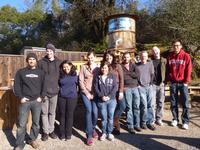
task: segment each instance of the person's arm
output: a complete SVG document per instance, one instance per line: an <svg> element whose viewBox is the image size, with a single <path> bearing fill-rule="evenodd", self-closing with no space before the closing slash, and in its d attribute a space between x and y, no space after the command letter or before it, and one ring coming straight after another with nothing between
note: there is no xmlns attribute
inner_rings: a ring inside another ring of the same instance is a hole
<svg viewBox="0 0 200 150"><path fill-rule="evenodd" d="M16 76L15 74L14 85L13 91L16 97L20 99L22 99L24 97L22 93L22 84L20 75L20 71L17 71Z"/></svg>
<svg viewBox="0 0 200 150"><path fill-rule="evenodd" d="M168 59L167 58L166 66L166 70L165 79L164 83L167 84L170 80L170 68Z"/></svg>
<svg viewBox="0 0 200 150"><path fill-rule="evenodd" d="M96 95L100 98L102 98L104 96L102 91L98 88L100 88L99 82L100 78L99 76L95 76L94 80L93 84L94 82L94 91Z"/></svg>
<svg viewBox="0 0 200 150"><path fill-rule="evenodd" d="M14 87L13 91L16 97L19 99L21 103L25 103L25 102L29 101L29 99L25 97L24 96L22 92L22 82L21 75L21 71L20 70L18 71L17 72L15 76L14 83Z"/></svg>
<svg viewBox="0 0 200 150"><path fill-rule="evenodd" d="M47 94L47 83L46 85L47 82L45 76L45 72L43 71L42 70L41 77L42 75L41 80L42 80L41 83L42 81L41 87L42 85L41 92L41 98L43 99Z"/></svg>
<svg viewBox="0 0 200 150"><path fill-rule="evenodd" d="M136 65L134 64L133 63L131 67L133 67L133 71L131 72L131 76L133 79L137 79L138 77L136 70Z"/></svg>
<svg viewBox="0 0 200 150"><path fill-rule="evenodd" d="M112 76L113 81L113 85L111 90L108 95L109 98L115 97L116 96L117 88L117 82L115 76Z"/></svg>
<svg viewBox="0 0 200 150"><path fill-rule="evenodd" d="M123 70L121 66L121 65L118 64L117 67L118 67L119 81L119 92L122 93L123 93L124 85L124 79Z"/></svg>
<svg viewBox="0 0 200 150"><path fill-rule="evenodd" d="M192 62L190 56L188 55L186 64L185 65L185 73L184 71L185 75L184 80L184 84L188 84L190 82L192 69Z"/></svg>
<svg viewBox="0 0 200 150"><path fill-rule="evenodd" d="M150 76L151 79L150 84L152 85L153 84L154 76L154 68L152 60L150 63L150 72L151 78Z"/></svg>
<svg viewBox="0 0 200 150"><path fill-rule="evenodd" d="M79 74L79 84L81 92L83 92L90 100L91 94L90 93L86 88L84 81L85 76L84 75L84 68L85 70L84 65L81 65L80 71Z"/></svg>

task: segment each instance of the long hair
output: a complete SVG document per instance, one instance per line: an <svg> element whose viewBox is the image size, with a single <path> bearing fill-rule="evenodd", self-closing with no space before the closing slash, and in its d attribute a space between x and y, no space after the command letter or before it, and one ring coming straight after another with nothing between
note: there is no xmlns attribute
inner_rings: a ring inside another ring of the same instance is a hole
<svg viewBox="0 0 200 150"><path fill-rule="evenodd" d="M113 57L113 59L110 65L111 65L112 68L116 68L117 67L117 63L116 58L113 52L112 51L108 51L104 53L102 62L106 62L107 60L106 61L106 56L109 55Z"/></svg>
<svg viewBox="0 0 200 150"><path fill-rule="evenodd" d="M111 64L107 61L101 61L100 67L100 75L102 75L102 71L101 70L103 67L103 66L107 65L109 70L109 74L111 70Z"/></svg>
<svg viewBox="0 0 200 150"><path fill-rule="evenodd" d="M65 60L60 64L59 68L60 74L60 78L62 78L66 75L75 76L77 75L76 68L72 63L71 61ZM71 66L71 69L69 73L67 74L65 71L64 73L63 66L65 64L67 64Z"/></svg>

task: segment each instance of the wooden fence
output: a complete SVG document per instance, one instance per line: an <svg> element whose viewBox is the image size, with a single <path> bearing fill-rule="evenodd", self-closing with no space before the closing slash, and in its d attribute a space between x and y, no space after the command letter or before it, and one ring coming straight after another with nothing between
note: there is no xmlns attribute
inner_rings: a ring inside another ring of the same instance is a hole
<svg viewBox="0 0 200 150"><path fill-rule="evenodd" d="M45 51L43 50L34 50L28 49L24 51L24 55L4 55L0 54L0 87L8 87L12 86L12 83L17 70L24 67L26 64L25 59L28 53L33 52L38 56L38 59L40 59L45 55ZM63 60L65 59L73 61L76 63L81 64L85 61L82 60L84 59L83 56L86 55L86 52L82 52L64 51L58 51L57 53L56 51L56 55L59 59Z"/></svg>
<svg viewBox="0 0 200 150"><path fill-rule="evenodd" d="M17 118L18 111L19 101L14 95L12 90L13 80L14 82L14 77L18 69L25 67L26 64L25 59L28 53L33 52L38 56L38 59L41 59L45 54L45 49L41 50L41 49L37 50L29 49L25 49L23 53L23 55L6 55L0 54L0 129L16 129L16 125L15 125ZM86 52L63 51L56 51L56 55L59 59L63 60L66 59L71 61L78 67L76 68L80 68L80 65L84 63L83 59L85 54L86 56ZM27 127L30 128L31 124L31 121L29 116L29 119Z"/></svg>

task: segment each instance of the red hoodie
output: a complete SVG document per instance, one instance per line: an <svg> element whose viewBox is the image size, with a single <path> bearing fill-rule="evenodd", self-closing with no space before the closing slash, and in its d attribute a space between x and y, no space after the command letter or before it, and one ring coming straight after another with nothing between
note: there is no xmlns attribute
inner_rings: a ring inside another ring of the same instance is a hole
<svg viewBox="0 0 200 150"><path fill-rule="evenodd" d="M181 49L179 53L177 55L175 52L171 52L168 57L167 60L167 73L166 78L167 76L167 81L173 82L184 83L188 83L190 80L190 78L192 70L192 64L191 59L188 53Z"/></svg>

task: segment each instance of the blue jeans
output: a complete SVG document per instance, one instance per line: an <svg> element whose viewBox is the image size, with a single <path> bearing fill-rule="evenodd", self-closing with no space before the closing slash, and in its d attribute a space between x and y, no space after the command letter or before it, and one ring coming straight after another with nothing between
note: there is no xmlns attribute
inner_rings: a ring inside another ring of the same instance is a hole
<svg viewBox="0 0 200 150"><path fill-rule="evenodd" d="M141 124L146 124L150 125L154 123L153 116L152 101L152 86L146 86L144 87L139 87L140 100L141 106L140 104L141 116Z"/></svg>
<svg viewBox="0 0 200 150"><path fill-rule="evenodd" d="M128 128L140 127L140 97L139 92L137 87L135 88L129 88L125 89L125 92L124 92L127 105L127 118L126 120Z"/></svg>
<svg viewBox="0 0 200 150"><path fill-rule="evenodd" d="M98 102L98 106L101 114L102 128L102 133L108 134L112 133L113 129L113 123L114 113L116 106L117 102L116 104L116 99L112 99L105 102L100 100Z"/></svg>
<svg viewBox="0 0 200 150"><path fill-rule="evenodd" d="M98 114L97 103L95 97L93 100L89 100L85 94L81 93L81 95L84 105L86 109L86 116L85 114L86 119L85 117L86 121L85 124L86 128L85 130L87 138L92 138L92 135L95 129L97 122L98 118Z"/></svg>
<svg viewBox="0 0 200 150"><path fill-rule="evenodd" d="M155 85L154 83L153 88L153 89L152 93L153 91L152 105L154 117L154 121L162 120L163 114L164 105L165 95L165 89L164 84L159 85Z"/></svg>
<svg viewBox="0 0 200 150"><path fill-rule="evenodd" d="M17 124L17 130L16 141L16 145L17 147L21 147L23 149L25 145L24 140L25 140L26 130L26 125L28 120L29 114L30 110L31 111L32 117L32 124L29 138L27 142L27 143L31 143L32 141L36 140L37 137L39 133L39 122L41 110L41 103L35 100L33 101L26 102L22 104L20 104L19 108L19 112Z"/></svg>
<svg viewBox="0 0 200 150"><path fill-rule="evenodd" d="M184 86L184 84L178 83L174 83L170 85L170 90L171 106L171 111L173 116L173 120L175 120L179 121L178 110L178 92L180 91L181 96L182 100L181 102L182 102L183 111L182 114L182 121L183 125L184 123L188 124L189 122L189 101L188 86Z"/></svg>

